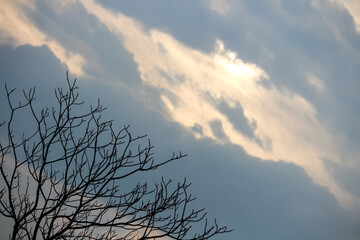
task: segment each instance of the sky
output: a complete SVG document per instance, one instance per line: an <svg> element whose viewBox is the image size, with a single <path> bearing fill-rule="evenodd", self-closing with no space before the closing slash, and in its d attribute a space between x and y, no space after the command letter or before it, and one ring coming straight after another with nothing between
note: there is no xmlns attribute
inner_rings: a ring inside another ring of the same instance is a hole
<svg viewBox="0 0 360 240"><path fill-rule="evenodd" d="M197 198L194 208L206 207L209 219L216 218L220 224L227 225L235 231L213 239L336 239L353 240L360 239L360 52L360 0L184 0L146 0L101 1L89 0L0 0L0 54L1 112L7 111L4 84L21 89L36 86L40 104L45 105L53 100L53 88L66 85L66 71L78 79L81 94L88 104L95 103L98 97L108 109L106 115L120 125L131 124L134 133L147 133L155 147L156 156L160 159L171 156L172 152L180 150L190 156L158 171L153 179L165 176L179 181L186 176L192 184L191 191ZM6 232L6 220L1 219L2 225Z"/></svg>

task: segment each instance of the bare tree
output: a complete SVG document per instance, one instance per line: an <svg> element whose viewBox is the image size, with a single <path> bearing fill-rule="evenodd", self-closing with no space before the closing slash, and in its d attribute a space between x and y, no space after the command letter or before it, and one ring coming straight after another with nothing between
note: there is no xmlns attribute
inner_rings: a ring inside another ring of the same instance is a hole
<svg viewBox="0 0 360 240"><path fill-rule="evenodd" d="M119 131L115 130L111 121L103 121L100 116L105 109L100 103L84 112L83 102L79 102L76 82L67 79L67 89L55 88L56 107L42 109L38 111L35 105L35 88L23 93L24 103L14 104L13 97L15 89L10 90L5 86L9 108L9 119L1 123L1 129L7 133L7 142L0 141L0 213L13 221L13 228L9 239L175 239L208 239L215 235L228 232L227 227L219 227L216 222L210 226L205 218L206 213L203 208L199 210L189 209L188 205L195 199L187 191L189 184L185 181L175 184L163 179L157 184L137 183L130 188L132 176L153 170L167 163L186 157L181 152L162 162L157 162L153 159L151 142L144 136L132 137L127 125ZM34 130L24 133L19 137L16 121L18 112L28 112L27 121L34 121ZM199 222L204 225L200 233L193 232L192 226Z"/></svg>

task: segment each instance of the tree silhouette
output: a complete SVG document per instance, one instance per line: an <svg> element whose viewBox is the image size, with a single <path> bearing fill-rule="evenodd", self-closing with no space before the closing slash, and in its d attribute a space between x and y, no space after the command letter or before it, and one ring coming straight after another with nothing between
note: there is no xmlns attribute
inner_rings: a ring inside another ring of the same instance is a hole
<svg viewBox="0 0 360 240"><path fill-rule="evenodd" d="M152 154L152 146L145 136L132 136L127 125L119 131L114 130L113 121L102 121L101 116L105 108L99 103L86 111L79 97L76 79L70 82L67 75L67 89L55 88L56 107L44 108L38 111L35 105L35 87L23 93L24 103L14 104L13 97L15 89L10 90L5 86L10 111L8 120L1 123L1 129L7 133L7 141L0 141L0 213L13 221L13 229L8 239L208 239L215 235L231 231L224 227L219 227L216 222L210 226L205 218L206 213L203 209L195 210L188 207L194 199L188 192L189 183L185 180L174 185L171 180L162 179L157 184L137 183L130 187L132 181L127 179L150 171L170 162L185 157L181 152L162 162L155 161ZM26 121L34 121L34 128L19 136L17 122L19 112L26 115ZM198 234L192 230L193 225L200 222L204 227Z"/></svg>

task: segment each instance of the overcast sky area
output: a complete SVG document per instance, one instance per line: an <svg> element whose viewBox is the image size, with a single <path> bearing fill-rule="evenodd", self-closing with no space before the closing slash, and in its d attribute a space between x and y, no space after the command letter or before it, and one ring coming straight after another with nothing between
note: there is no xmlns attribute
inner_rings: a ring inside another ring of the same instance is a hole
<svg viewBox="0 0 360 240"><path fill-rule="evenodd" d="M220 225L227 225L235 231L214 239L300 239L355 240L360 238L360 0L209 0L180 1L170 0L125 0L121 1L69 0L0 0L0 111L7 112L4 84L20 90L36 86L39 106L54 102L53 89L66 84L66 71L78 81L81 97L87 105L96 103L98 97L108 109L104 116L114 120L120 127L128 123L135 134L148 134L155 147L154 152L160 160L179 150L190 155L157 171L153 178L160 179L162 175L180 181L185 177L193 183L190 190L197 198L193 208L207 208L209 220L216 218ZM9 221L1 219L1 240L7 234Z"/></svg>

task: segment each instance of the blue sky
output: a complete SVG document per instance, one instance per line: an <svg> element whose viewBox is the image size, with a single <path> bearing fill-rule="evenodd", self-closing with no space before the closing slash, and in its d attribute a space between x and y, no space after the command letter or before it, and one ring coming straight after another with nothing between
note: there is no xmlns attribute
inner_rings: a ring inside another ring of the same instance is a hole
<svg viewBox="0 0 360 240"><path fill-rule="evenodd" d="M163 158L178 150L188 153L190 157L161 169L158 174L180 180L187 176L192 183L192 193L198 197L195 207L206 206L210 218L215 218L235 231L218 239L360 239L360 94L360 2L351 0L257 0L138 1L50 0L37 1L33 0L1 1L0 22L0 81L21 89L37 86L41 105L51 101L53 88L64 85L66 71L79 79L80 91L90 104L99 97L108 108L107 117L113 118L120 126L130 123L136 133L148 133L153 142L157 156ZM3 89L1 95L1 112L6 110Z"/></svg>

